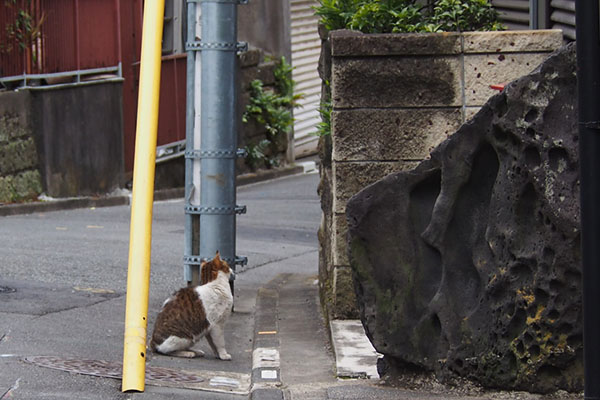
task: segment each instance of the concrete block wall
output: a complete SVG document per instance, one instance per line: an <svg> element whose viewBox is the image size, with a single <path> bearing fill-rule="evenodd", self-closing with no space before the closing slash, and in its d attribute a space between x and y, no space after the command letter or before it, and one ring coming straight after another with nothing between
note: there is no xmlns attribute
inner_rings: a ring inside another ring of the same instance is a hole
<svg viewBox="0 0 600 400"><path fill-rule="evenodd" d="M332 109L331 120L332 129L331 138L322 138L321 158L330 150L330 162L323 163L321 187L323 217L319 235L321 243L320 269L321 293L332 318L352 318L357 316L346 246L347 228L345 210L348 199L363 188L393 172L412 169L421 161L429 156L430 151L472 117L495 91L489 85L507 83L530 72L563 43L561 31L555 30L419 34L365 34L344 30L328 33L322 30L323 47L320 70L322 79L331 85L324 85L324 96L331 96Z"/></svg>

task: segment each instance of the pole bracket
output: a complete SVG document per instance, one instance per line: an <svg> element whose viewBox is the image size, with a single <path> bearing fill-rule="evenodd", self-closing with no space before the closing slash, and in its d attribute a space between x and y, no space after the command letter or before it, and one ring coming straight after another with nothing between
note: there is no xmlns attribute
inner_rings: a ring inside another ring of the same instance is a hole
<svg viewBox="0 0 600 400"><path fill-rule="evenodd" d="M210 261L210 259L201 257L197 255L184 255L184 265L200 265L204 262ZM245 256L235 256L235 260L227 257L223 257L221 258L230 265L240 265L245 266L248 262L248 258Z"/></svg>
<svg viewBox="0 0 600 400"><path fill-rule="evenodd" d="M241 214L245 214L247 210L247 206L237 206L233 207L229 206L211 206L207 207L190 205L189 204L185 206L185 214L211 215L220 215Z"/></svg>
<svg viewBox="0 0 600 400"><path fill-rule="evenodd" d="M243 52L248 50L248 42L207 42L207 43L200 41L192 41L186 43L186 51L202 51L209 50L220 51Z"/></svg>
<svg viewBox="0 0 600 400"><path fill-rule="evenodd" d="M248 258L245 256L236 256L235 259L235 264L238 265L244 266L248 264Z"/></svg>
<svg viewBox="0 0 600 400"><path fill-rule="evenodd" d="M206 158L229 159L234 159L239 156L239 150L235 151L231 150L213 149L215 150L193 150L185 152L185 158L198 159Z"/></svg>

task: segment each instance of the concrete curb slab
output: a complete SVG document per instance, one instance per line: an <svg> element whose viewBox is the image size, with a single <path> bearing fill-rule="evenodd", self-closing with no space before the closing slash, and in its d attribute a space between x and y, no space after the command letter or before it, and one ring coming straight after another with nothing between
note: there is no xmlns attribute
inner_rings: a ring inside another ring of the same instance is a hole
<svg viewBox="0 0 600 400"><path fill-rule="evenodd" d="M380 355L376 351L366 336L364 329L360 320L332 320L330 323L331 334L336 361L336 369L338 378L359 378L378 379L379 375L377 371L377 360Z"/></svg>
<svg viewBox="0 0 600 400"><path fill-rule="evenodd" d="M276 283L272 281L268 284L259 290L257 296L255 313L254 342L252 369L252 386L250 399L255 400L284 400L282 388L281 377L279 348L280 346L278 321L277 314L279 299L279 295L276 289Z"/></svg>

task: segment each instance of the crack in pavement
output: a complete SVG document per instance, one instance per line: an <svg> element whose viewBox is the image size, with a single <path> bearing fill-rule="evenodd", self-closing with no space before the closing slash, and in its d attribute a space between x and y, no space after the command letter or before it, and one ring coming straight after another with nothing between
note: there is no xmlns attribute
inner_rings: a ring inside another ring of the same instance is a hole
<svg viewBox="0 0 600 400"><path fill-rule="evenodd" d="M13 395L11 394L20 387L19 386L19 385L21 378L18 378L15 383L2 394L2 396L0 396L0 400L3 400L8 398Z"/></svg>
<svg viewBox="0 0 600 400"><path fill-rule="evenodd" d="M258 264L251 266L245 267L239 271L236 271L237 274L242 274L245 272L259 268L270 264L298 257L309 254L314 252L318 252L318 249L313 249L305 251L304 251L300 253L289 255L291 256L286 256L274 259Z"/></svg>

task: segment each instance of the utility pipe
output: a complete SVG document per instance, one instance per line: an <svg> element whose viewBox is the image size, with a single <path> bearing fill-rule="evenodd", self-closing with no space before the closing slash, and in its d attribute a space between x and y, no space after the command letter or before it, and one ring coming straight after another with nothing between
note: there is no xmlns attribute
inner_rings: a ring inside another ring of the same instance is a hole
<svg viewBox="0 0 600 400"><path fill-rule="evenodd" d="M239 49L237 41L237 6L240 0L217 1L213 0L205 0L201 2L202 34L201 96L202 100L201 109L201 171L200 244L200 259L211 259L217 250L234 270L236 262L235 247L236 223L236 213L243 211L236 206L235 160L237 156L237 60L236 53Z"/></svg>
<svg viewBox="0 0 600 400"><path fill-rule="evenodd" d="M581 221L582 270L583 282L583 304L584 374L585 383L584 392L585 399L600 400L600 245L600 170L600 40L599 5L598 1L576 0L577 70L578 88L580 169Z"/></svg>
<svg viewBox="0 0 600 400"><path fill-rule="evenodd" d="M195 99L196 75L196 59L201 57L197 50L186 46L187 54L186 99L186 142L185 165L185 196L186 206L184 237L184 280L191 284L198 284L199 278L199 265L196 261L198 253L197 247L198 240L197 236L199 217L188 210L195 206L199 206L199 186L196 182L195 175L199 173L199 160L193 159L194 149L199 148L199 141L194 133L197 129ZM196 35L196 14L198 7L194 1L187 1L187 43L194 42Z"/></svg>
<svg viewBox="0 0 600 400"><path fill-rule="evenodd" d="M146 343L151 245L152 211L157 137L159 102L161 61L161 47L164 13L164 0L145 1L143 24L137 122L132 197L126 307L123 361L122 391L144 391L145 377Z"/></svg>
<svg viewBox="0 0 600 400"><path fill-rule="evenodd" d="M188 53L188 93L186 141L186 214L184 269L184 276L188 284L198 284L199 268L202 261L212 258L216 251L220 252L222 258L235 270L236 263L245 263L246 258L235 256L236 214L245 212L245 207L236 206L235 160L241 153L237 148L237 52L246 46L237 42L237 4L246 4L248 0L188 0L188 39L186 46ZM191 13L201 14L200 29L192 30L195 21ZM195 76L190 75L195 64Z"/></svg>

